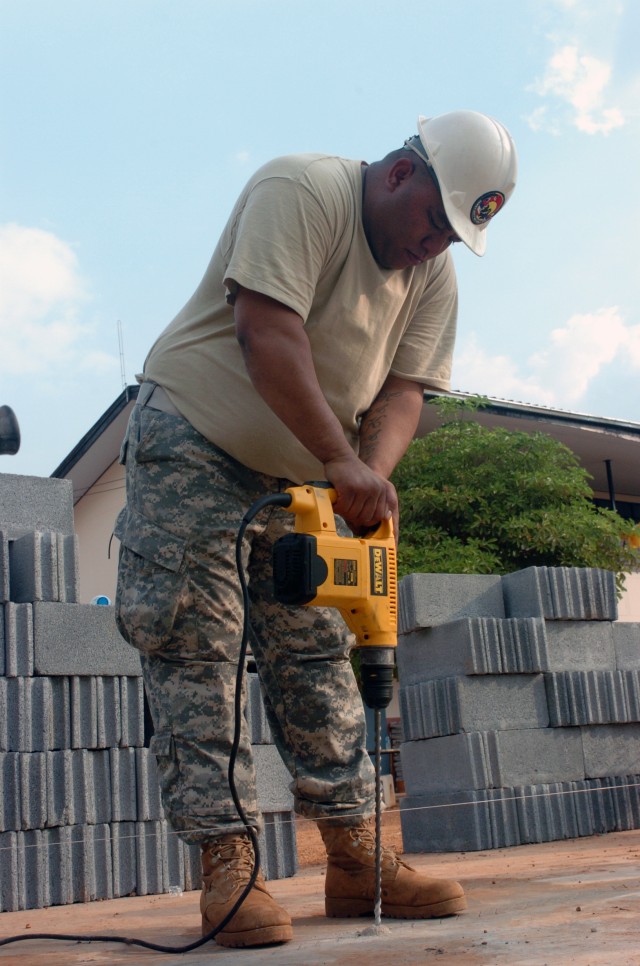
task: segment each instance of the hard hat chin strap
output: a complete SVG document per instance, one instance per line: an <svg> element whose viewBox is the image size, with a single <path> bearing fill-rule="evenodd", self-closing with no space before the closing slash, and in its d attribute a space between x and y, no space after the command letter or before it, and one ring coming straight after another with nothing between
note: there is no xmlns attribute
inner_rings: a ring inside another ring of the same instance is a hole
<svg viewBox="0 0 640 966"><path fill-rule="evenodd" d="M411 137L406 139L403 146L406 150L410 150L417 154L426 165L433 171L433 166L425 151L420 138L417 134Z"/></svg>

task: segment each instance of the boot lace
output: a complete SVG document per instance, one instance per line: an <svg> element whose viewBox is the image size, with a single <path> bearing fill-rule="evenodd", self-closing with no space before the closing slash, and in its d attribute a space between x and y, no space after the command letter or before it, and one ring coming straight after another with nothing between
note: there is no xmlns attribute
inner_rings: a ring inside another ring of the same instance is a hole
<svg viewBox="0 0 640 966"><path fill-rule="evenodd" d="M375 855L376 843L376 838L372 825L362 825L350 829L349 833L352 840L355 844L366 850L369 855ZM382 858L383 862L389 862L395 865L400 861L395 851L389 847L382 846Z"/></svg>
<svg viewBox="0 0 640 966"><path fill-rule="evenodd" d="M246 882L253 870L254 858L252 845L248 838L237 838L213 842L209 849L212 861L223 866L227 876L237 883Z"/></svg>

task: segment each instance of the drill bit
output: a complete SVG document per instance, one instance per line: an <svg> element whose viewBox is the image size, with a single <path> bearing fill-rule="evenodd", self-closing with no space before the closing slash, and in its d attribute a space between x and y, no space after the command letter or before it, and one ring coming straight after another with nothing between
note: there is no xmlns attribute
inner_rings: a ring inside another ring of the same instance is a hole
<svg viewBox="0 0 640 966"><path fill-rule="evenodd" d="M375 925L380 927L381 917L382 871L381 819L382 815L382 792L381 769L381 710L376 708L374 712L375 728L375 796L376 800L375 811L375 872L376 882L374 912Z"/></svg>

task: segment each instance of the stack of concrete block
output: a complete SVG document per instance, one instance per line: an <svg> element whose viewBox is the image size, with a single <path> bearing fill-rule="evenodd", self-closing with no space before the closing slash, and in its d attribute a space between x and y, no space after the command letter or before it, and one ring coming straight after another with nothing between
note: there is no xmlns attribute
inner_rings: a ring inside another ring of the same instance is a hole
<svg viewBox="0 0 640 966"><path fill-rule="evenodd" d="M406 797L400 802L404 849L411 852L479 850L561 839L640 827L640 624L618 623L614 575L597 569L533 567L504 577L413 574L401 581L399 595L400 637L398 651L401 717L404 737L401 751Z"/></svg>
<svg viewBox="0 0 640 966"><path fill-rule="evenodd" d="M146 748L144 698L139 655L118 635L112 607L78 603L77 541L74 535L71 483L0 474L0 912L116 897L199 888L200 862L199 847L185 845L169 827L162 811L155 756ZM290 778L270 738L256 674L248 676L248 711L258 782L258 797L266 825L260 841L263 873L268 880L295 874L297 862ZM29 529L29 519L36 521L37 529Z"/></svg>

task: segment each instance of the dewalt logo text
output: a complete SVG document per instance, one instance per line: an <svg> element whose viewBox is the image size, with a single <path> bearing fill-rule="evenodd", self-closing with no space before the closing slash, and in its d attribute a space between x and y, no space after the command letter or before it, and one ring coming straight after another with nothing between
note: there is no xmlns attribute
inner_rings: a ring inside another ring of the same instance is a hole
<svg viewBox="0 0 640 966"><path fill-rule="evenodd" d="M369 547L370 557L370 593L374 596L387 596L387 566L386 549L383 547L374 547Z"/></svg>

